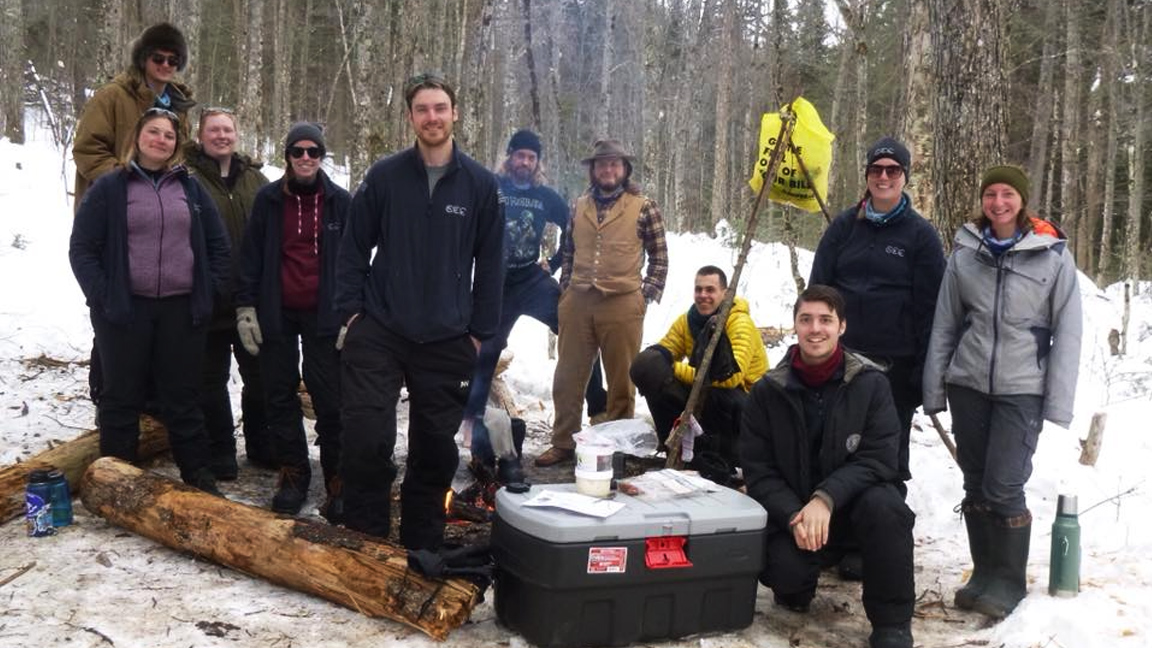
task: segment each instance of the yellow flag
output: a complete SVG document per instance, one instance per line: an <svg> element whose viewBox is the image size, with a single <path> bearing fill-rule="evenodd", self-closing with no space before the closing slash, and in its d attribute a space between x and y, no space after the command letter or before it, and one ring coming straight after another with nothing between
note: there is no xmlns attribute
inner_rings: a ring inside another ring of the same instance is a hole
<svg viewBox="0 0 1152 648"><path fill-rule="evenodd" d="M826 196L834 135L825 127L814 106L802 97L798 97L790 105L797 118L792 137L793 150L786 151L768 193L769 199L780 203L791 204L810 212L821 211L813 191L818 192L822 199ZM779 113L766 113L762 116L759 140L759 156L749 184L755 194L760 191L781 124ZM799 153L812 180L810 185L795 157Z"/></svg>

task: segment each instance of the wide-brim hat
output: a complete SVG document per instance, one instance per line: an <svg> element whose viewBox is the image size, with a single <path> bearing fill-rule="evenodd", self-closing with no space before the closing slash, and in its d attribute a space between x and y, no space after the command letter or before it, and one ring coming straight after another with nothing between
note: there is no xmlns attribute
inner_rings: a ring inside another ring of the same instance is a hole
<svg viewBox="0 0 1152 648"><path fill-rule="evenodd" d="M582 160L582 164L589 165L600 159L605 159L620 158L630 163L634 162L634 157L626 151L622 143L614 139L606 139L595 142L592 155Z"/></svg>

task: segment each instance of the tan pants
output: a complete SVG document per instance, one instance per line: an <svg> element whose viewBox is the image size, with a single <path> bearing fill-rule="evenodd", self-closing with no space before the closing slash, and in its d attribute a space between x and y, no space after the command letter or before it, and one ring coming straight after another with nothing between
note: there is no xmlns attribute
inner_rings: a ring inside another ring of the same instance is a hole
<svg viewBox="0 0 1152 648"><path fill-rule="evenodd" d="M634 415L635 389L629 378L629 366L640 350L646 304L641 290L625 294L607 295L593 288L586 290L570 288L561 295L558 308L559 329L558 346L558 359L553 383L554 417L552 445L559 448L570 449L576 447L572 435L581 429L584 393L596 356L600 353L607 381L608 400L606 413L609 420L630 418Z"/></svg>

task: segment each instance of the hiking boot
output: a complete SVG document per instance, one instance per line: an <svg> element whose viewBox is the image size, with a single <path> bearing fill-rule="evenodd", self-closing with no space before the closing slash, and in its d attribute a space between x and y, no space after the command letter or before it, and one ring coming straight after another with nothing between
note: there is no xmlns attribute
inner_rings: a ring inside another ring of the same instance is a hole
<svg viewBox="0 0 1152 648"><path fill-rule="evenodd" d="M215 456L210 460L210 468L216 479L220 481L233 481L237 479L239 470L237 461L234 453L230 455L226 454Z"/></svg>
<svg viewBox="0 0 1152 648"><path fill-rule="evenodd" d="M195 472L190 478L184 480L186 484L212 495L223 498L223 494L218 488L216 484L216 478L211 468L207 467L202 467Z"/></svg>
<svg viewBox="0 0 1152 648"><path fill-rule="evenodd" d="M282 467L277 490L272 499L271 510L277 513L291 515L297 515L303 506L307 497L307 493L309 478L305 470L294 467Z"/></svg>
<svg viewBox="0 0 1152 648"><path fill-rule="evenodd" d="M1002 619L1008 616L1027 594L1026 568L1029 551L1032 515L1027 512L1022 515L1001 520L993 519L989 526L988 536L990 549L992 553L991 576L983 592L975 600L973 609L995 619Z"/></svg>
<svg viewBox="0 0 1152 648"><path fill-rule="evenodd" d="M990 526L994 521L985 503L976 502L974 503L962 503L960 508L965 520L973 568L968 582L956 591L954 601L956 607L966 610L974 610L977 600L983 593L991 579L993 552L991 544Z"/></svg>
<svg viewBox="0 0 1152 648"><path fill-rule="evenodd" d="M563 463L573 462L575 458L575 450L560 448L553 446L536 458L534 464L538 467L548 467Z"/></svg>
<svg viewBox="0 0 1152 648"><path fill-rule="evenodd" d="M913 648L913 638L909 621L895 625L874 626L869 641L870 648Z"/></svg>

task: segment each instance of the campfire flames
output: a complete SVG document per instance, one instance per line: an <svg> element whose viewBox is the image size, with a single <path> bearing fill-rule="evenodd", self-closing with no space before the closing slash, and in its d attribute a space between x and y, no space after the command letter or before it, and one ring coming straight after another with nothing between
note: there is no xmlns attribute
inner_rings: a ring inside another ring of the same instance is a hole
<svg viewBox="0 0 1152 648"><path fill-rule="evenodd" d="M443 501L448 524L486 523L491 522L492 513L495 509L495 496L501 485L488 470L478 469L474 465L472 471L476 478L474 482L457 493L449 488Z"/></svg>

